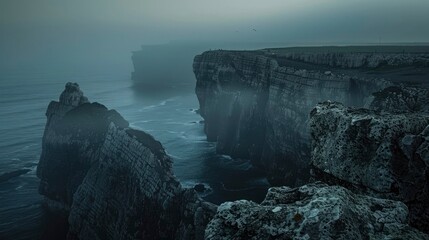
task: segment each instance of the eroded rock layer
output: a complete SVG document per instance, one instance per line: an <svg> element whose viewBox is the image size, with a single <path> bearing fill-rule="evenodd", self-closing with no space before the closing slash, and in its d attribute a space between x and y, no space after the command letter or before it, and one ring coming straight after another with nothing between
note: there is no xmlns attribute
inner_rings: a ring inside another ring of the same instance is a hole
<svg viewBox="0 0 429 240"><path fill-rule="evenodd" d="M43 139L43 148L37 171L38 176L41 180L40 193L46 196L47 202L51 207L60 208L69 213L69 226L68 239L202 239L205 227L216 209L214 205L204 202L190 189L183 189L172 173L171 160L159 142L145 132L129 128L129 124L117 112L97 103L91 103L84 97L77 84L68 83L58 102L51 102L46 113L48 118Z"/></svg>
<svg viewBox="0 0 429 240"><path fill-rule="evenodd" d="M336 52L334 51L298 53L284 53L282 56L292 60L296 60L304 62L322 65L327 65L332 67L351 68L368 68L391 67L407 67L414 66L429 67L429 53L390 53L376 52L377 50L374 52Z"/></svg>

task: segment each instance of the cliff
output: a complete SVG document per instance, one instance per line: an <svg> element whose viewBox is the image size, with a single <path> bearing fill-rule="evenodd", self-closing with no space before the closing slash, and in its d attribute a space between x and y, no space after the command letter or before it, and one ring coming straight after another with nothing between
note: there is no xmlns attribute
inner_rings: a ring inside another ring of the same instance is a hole
<svg viewBox="0 0 429 240"><path fill-rule="evenodd" d="M348 108L339 103L327 102L320 104L311 112L312 162L314 178L334 184L340 184L356 191L380 197L402 200L409 207L411 224L423 231L429 232L429 112L427 106L429 99L429 91L425 89L391 87L376 93L370 109L364 109Z"/></svg>
<svg viewBox="0 0 429 240"><path fill-rule="evenodd" d="M129 128L129 124L115 110L110 110L98 103L90 103L80 90L78 84L68 83L58 102L51 102L46 113L47 122L43 138L42 152L36 174L41 180L39 191L46 197L47 206L65 211L69 214L68 220L69 226L68 239L134 239L138 238L149 239L203 239L205 226L217 207L202 201L192 189L183 189L173 174L170 157L166 154L161 144L145 132Z"/></svg>
<svg viewBox="0 0 429 240"><path fill-rule="evenodd" d="M321 52L299 53L287 53L283 54L283 57L292 60L316 64L326 65L331 67L350 68L369 68L392 67L407 67L414 66L429 67L429 53L397 53L357 52L337 52Z"/></svg>
<svg viewBox="0 0 429 240"><path fill-rule="evenodd" d="M381 77L370 76L350 71L339 71L335 72L318 65L307 65L282 58L277 54L265 51L209 51L195 57L193 68L197 81L195 90L200 104L200 113L205 121L205 132L209 141L217 141L217 152L237 158L250 158L254 164L260 166L266 170L271 183L275 184L298 185L306 181L308 177L308 168L310 160L309 112L319 102L327 100L339 101L351 106L361 106L368 105L372 98L372 93L392 84Z"/></svg>

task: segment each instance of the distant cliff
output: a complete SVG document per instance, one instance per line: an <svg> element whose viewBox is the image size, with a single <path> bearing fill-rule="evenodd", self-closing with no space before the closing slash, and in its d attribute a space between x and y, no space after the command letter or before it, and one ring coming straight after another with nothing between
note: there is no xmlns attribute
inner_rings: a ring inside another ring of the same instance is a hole
<svg viewBox="0 0 429 240"><path fill-rule="evenodd" d="M204 49L200 46L173 44L165 44L163 45L152 45L142 46L141 50L132 52L132 59L134 70L132 73L132 79L135 87L137 87L142 90L149 87L156 87L160 90L186 86L192 86L194 77L192 71L192 60L195 55L196 54Z"/></svg>
<svg viewBox="0 0 429 240"><path fill-rule="evenodd" d="M39 192L46 196L46 201L51 208L65 210L69 215L69 226L68 239L202 239L205 227L217 207L202 201L192 189L183 189L173 174L170 157L166 154L161 144L145 132L129 128L129 124L115 110L110 110L98 103L90 103L80 90L78 84L68 83L58 102L51 102L46 113L47 122L43 138L42 152L36 175L41 179Z"/></svg>
<svg viewBox="0 0 429 240"><path fill-rule="evenodd" d="M239 158L250 158L253 163L266 169L271 183L277 184L298 185L307 179L310 157L309 112L319 102L327 100L339 101L351 106L364 106L372 100L372 93L391 85L389 81L352 72L339 71L335 72L318 65L304 65L299 62L290 61L270 52L264 51L209 51L195 57L193 66L195 75L197 79L196 92L200 105L200 114L205 120L205 132L209 141L217 141L217 152Z"/></svg>

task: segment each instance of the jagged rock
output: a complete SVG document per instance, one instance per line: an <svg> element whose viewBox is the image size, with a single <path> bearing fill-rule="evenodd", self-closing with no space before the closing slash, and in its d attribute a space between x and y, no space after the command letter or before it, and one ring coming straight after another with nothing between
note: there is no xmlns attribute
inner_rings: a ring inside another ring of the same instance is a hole
<svg viewBox="0 0 429 240"><path fill-rule="evenodd" d="M219 207L215 216L208 225L205 234L206 239L316 239L416 239L429 239L429 236L407 225L407 208L402 202L376 198L355 194L341 186L330 186L319 183L315 183L296 188L282 187L270 188L264 201L260 204L244 200L223 203Z"/></svg>
<svg viewBox="0 0 429 240"><path fill-rule="evenodd" d="M429 90L425 88L408 87L400 86L391 86L373 94L375 98L370 104L370 108L378 111L394 113L417 112L424 112L429 113Z"/></svg>
<svg viewBox="0 0 429 240"><path fill-rule="evenodd" d="M252 160L253 164L263 167L267 171L270 182L277 185L285 184L290 185L298 185L308 178L308 166L310 159L309 131L308 124L309 118L308 114L316 103L330 99L344 102L349 105L362 106L369 103L373 92L380 90L391 84L381 79L372 79L331 73L327 74L322 70L307 70L281 63L275 58L256 51L209 51L195 57L193 68L197 79L196 92L200 105L200 113L206 122L204 128L208 141L217 141L217 152L239 158L247 158Z"/></svg>
<svg viewBox="0 0 429 240"><path fill-rule="evenodd" d="M49 205L69 212L69 226L68 239L203 239L205 226L214 213L216 206L202 201L193 189L183 189L173 174L171 160L160 143L147 133L129 128L129 124L117 112L97 103L91 103L84 97L77 84L68 83L58 102L51 102L46 113L48 118L43 139L42 152L36 175L41 179L39 192L46 197Z"/></svg>
<svg viewBox="0 0 429 240"><path fill-rule="evenodd" d="M74 83L68 82L65 87L65 89L61 95L60 96L60 103L64 104L69 106L76 107L84 103L88 103L89 102L87 98L83 95L83 93L80 89L78 84Z"/></svg>
<svg viewBox="0 0 429 240"><path fill-rule="evenodd" d="M336 184L344 185L349 188L373 195L401 200L409 206L411 225L429 233L429 139L428 134L429 130L429 114L422 112L409 111L408 104L398 104L406 101L391 101L389 96L386 101L395 104L396 108L376 98L376 102L372 106L383 107L394 110L394 113L377 110L346 108L341 103L329 102L320 103L311 113L312 159L314 178ZM392 93L392 89L381 91L388 96ZM405 109L405 112L397 113L401 109ZM404 99L410 97L403 94Z"/></svg>

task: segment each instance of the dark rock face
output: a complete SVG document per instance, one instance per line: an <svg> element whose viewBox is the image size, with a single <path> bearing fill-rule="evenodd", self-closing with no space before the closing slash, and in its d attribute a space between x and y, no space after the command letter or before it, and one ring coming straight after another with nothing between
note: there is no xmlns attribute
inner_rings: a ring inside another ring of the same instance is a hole
<svg viewBox="0 0 429 240"><path fill-rule="evenodd" d="M327 102L319 104L312 112L310 121L312 141L312 165L315 169L314 174L316 179L327 181L333 184L339 184L375 196L391 198L403 201L409 207L411 224L423 231L429 232L429 113L426 106L421 104L428 100L427 90L408 88L388 88L375 94L376 98L371 105L376 110L348 108L339 103Z"/></svg>
<svg viewBox="0 0 429 240"><path fill-rule="evenodd" d="M165 152L161 144L148 134L128 127L128 123L115 110L109 110L101 104L88 102L77 84L68 83L58 102L51 102L47 111L47 123L43 139L43 149L37 171L38 176L41 180L40 193L46 196L48 205L69 211L69 228L68 239L202 239L205 227L216 209L214 205L201 201L193 189L183 189L172 173L171 160Z"/></svg>
<svg viewBox="0 0 429 240"><path fill-rule="evenodd" d="M317 70L306 70L280 63L276 59L257 51L248 52L228 51L209 51L195 57L193 66L195 75L197 79L196 92L200 105L200 113L205 121L205 132L209 141L217 141L217 152L239 158L246 158L251 159L253 163L266 169L270 182L277 185L298 185L308 178L310 156L309 133L308 123L310 110L319 102L330 99L343 102L348 105L363 106L370 102L372 92L380 90L391 84L381 79L367 79Z"/></svg>
<svg viewBox="0 0 429 240"><path fill-rule="evenodd" d="M215 216L208 226L205 233L206 239L342 239L346 240L353 239L429 239L428 236L407 225L407 208L402 202L376 198L355 194L341 186L330 186L320 183L314 183L297 188L281 187L270 189L264 201L260 204L244 200L224 203L220 205Z"/></svg>
<svg viewBox="0 0 429 240"><path fill-rule="evenodd" d="M199 183L198 185L197 183L194 187L195 191L199 192L203 192L207 189L204 184Z"/></svg>

